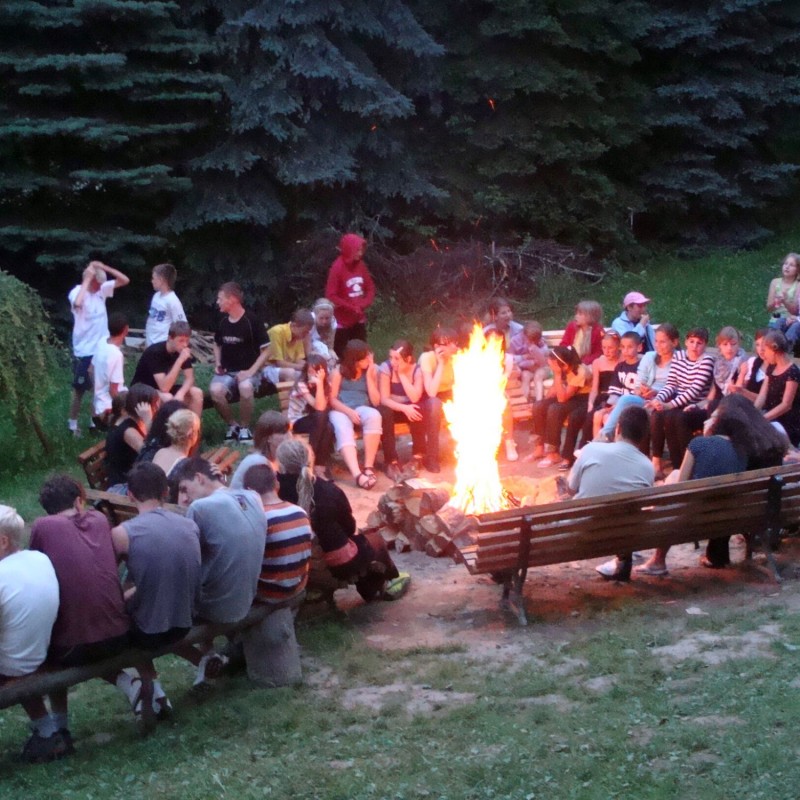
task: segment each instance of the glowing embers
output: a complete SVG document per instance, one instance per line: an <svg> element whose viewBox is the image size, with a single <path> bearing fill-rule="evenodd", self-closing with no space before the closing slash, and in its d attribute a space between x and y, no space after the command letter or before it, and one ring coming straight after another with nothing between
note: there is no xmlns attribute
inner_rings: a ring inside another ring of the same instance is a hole
<svg viewBox="0 0 800 800"><path fill-rule="evenodd" d="M503 437L503 415L507 402L505 394L506 380L502 339L498 336L485 337L480 325L476 324L471 334L468 348L457 353L453 358L454 384L452 401L444 404L444 413L456 445L456 484L449 504L468 514L478 514L501 510L508 507L511 503L501 484L497 460L497 452Z"/></svg>

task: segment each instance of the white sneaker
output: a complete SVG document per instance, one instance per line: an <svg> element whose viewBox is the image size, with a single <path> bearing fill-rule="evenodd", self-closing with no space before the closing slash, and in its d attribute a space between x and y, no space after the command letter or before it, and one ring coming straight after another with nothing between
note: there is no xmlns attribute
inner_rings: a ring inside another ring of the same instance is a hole
<svg viewBox="0 0 800 800"><path fill-rule="evenodd" d="M213 651L203 655L197 669L197 673L193 684L193 688L197 689L213 687L216 683L216 679L222 670L228 662L228 658Z"/></svg>
<svg viewBox="0 0 800 800"><path fill-rule="evenodd" d="M238 438L240 430L239 426L235 424L230 424L225 435L225 441L236 441Z"/></svg>
<svg viewBox="0 0 800 800"><path fill-rule="evenodd" d="M619 562L616 557L595 567L595 571L602 576L607 578L611 578L618 572L619 566Z"/></svg>
<svg viewBox="0 0 800 800"><path fill-rule="evenodd" d="M513 439L506 439L505 443L506 457L506 461L513 462L518 460L518 454L516 444Z"/></svg>
<svg viewBox="0 0 800 800"><path fill-rule="evenodd" d="M253 436L249 428L245 427L241 427L238 432L238 442L249 442L253 440Z"/></svg>

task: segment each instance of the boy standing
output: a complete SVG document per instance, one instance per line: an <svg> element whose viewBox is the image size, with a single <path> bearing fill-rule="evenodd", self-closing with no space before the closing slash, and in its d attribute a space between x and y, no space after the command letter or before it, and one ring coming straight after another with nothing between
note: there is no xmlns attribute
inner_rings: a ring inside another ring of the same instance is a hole
<svg viewBox="0 0 800 800"><path fill-rule="evenodd" d="M348 340L355 339L367 341L366 330L366 311L373 302L375 295L375 287L371 276L363 260L366 242L360 235L349 233L341 238L339 246L340 255L331 265L326 284L325 297L334 303L337 326L334 342L334 348L337 355L341 360Z"/></svg>
<svg viewBox="0 0 800 800"><path fill-rule="evenodd" d="M145 347L167 340L170 327L174 322L183 321L187 319L181 302L174 291L174 287L177 276L177 272L173 264L165 263L154 267L152 273L152 285L155 292L151 301L145 331Z"/></svg>
<svg viewBox="0 0 800 800"><path fill-rule="evenodd" d="M217 305L224 316L219 325L214 342L215 374L210 383L209 390L216 409L228 426L225 439L249 442L253 438L250 427L254 406L254 397L260 386L262 378L260 368L263 364L262 352L269 344L264 325L255 314L246 310L243 305L243 291L236 282L223 283L218 292ZM229 404L240 400L239 421L235 421Z"/></svg>
<svg viewBox="0 0 800 800"><path fill-rule="evenodd" d="M93 412L99 427L106 427L114 399L121 391L125 391L124 380L124 355L120 348L128 333L129 326L124 314L116 312L109 316L109 338L99 344L92 360L94 376L94 395Z"/></svg>
<svg viewBox="0 0 800 800"><path fill-rule="evenodd" d="M106 300L113 296L115 289L128 285L130 281L128 277L119 271L99 261L92 261L83 271L82 282L71 290L68 296L74 320L72 340L73 346L73 391L68 423L70 431L76 436L80 435L78 420L83 395L91 387L90 374L91 362L98 345L109 336Z"/></svg>

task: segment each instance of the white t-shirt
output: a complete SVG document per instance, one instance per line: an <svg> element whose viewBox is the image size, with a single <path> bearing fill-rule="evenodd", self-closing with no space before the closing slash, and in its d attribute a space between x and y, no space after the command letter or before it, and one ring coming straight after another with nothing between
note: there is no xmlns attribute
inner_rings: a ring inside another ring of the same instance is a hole
<svg viewBox="0 0 800 800"><path fill-rule="evenodd" d="M620 492L631 491L652 486L654 482L654 469L650 460L633 445L623 441L617 441L612 443L590 443L583 447L569 475L568 482L570 489L577 492L576 499L599 496Z"/></svg>
<svg viewBox="0 0 800 800"><path fill-rule="evenodd" d="M118 346L107 341L101 341L93 357L92 362L94 369L94 415L100 415L112 406L112 398L110 392L110 383L118 383L120 391L124 390L124 355Z"/></svg>
<svg viewBox="0 0 800 800"><path fill-rule="evenodd" d="M156 292L152 298L145 329L145 342L147 346L167 340L169 329L172 323L178 321L186 321L186 316L181 302L173 290L166 293Z"/></svg>
<svg viewBox="0 0 800 800"><path fill-rule="evenodd" d="M74 318L73 337L73 352L76 357L82 357L93 356L99 343L109 337L108 320L106 305L106 300L113 296L115 288L115 280L107 280L96 293L86 291L81 309L76 309L74 303L81 288L80 284L73 288L69 293L68 297Z"/></svg>
<svg viewBox="0 0 800 800"><path fill-rule="evenodd" d="M46 658L52 630L59 608L59 584L53 567L48 557L40 552L24 550L8 556L0 561L0 675L11 677L26 675L36 670Z"/></svg>

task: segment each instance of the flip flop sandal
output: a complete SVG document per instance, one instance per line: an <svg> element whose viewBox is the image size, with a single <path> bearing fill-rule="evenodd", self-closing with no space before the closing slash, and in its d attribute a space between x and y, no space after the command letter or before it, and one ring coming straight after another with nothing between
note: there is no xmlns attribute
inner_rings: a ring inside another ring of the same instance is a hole
<svg viewBox="0 0 800 800"><path fill-rule="evenodd" d="M370 490L377 484L377 478L373 470L368 468L363 471L356 479L356 483L358 487L366 490Z"/></svg>

